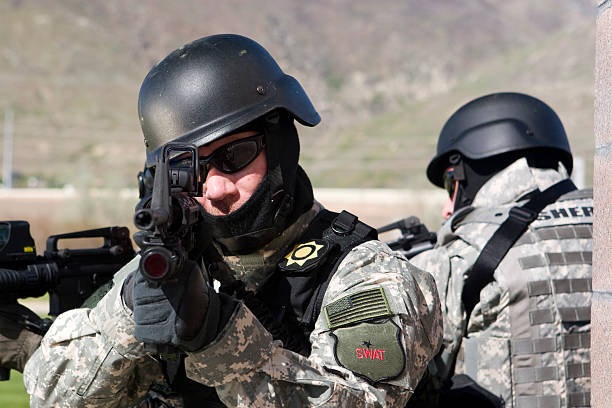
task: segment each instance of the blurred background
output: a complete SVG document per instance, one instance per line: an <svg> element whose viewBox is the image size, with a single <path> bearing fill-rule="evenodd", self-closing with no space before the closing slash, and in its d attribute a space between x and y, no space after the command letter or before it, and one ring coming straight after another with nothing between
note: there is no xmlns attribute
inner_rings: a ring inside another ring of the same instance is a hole
<svg viewBox="0 0 612 408"><path fill-rule="evenodd" d="M423 171L434 153L439 130L451 113L468 100L495 91L518 91L531 94L549 103L563 119L577 163L576 180L580 186L592 186L593 149L593 85L596 3L592 0L425 1L413 0L320 0L224 1L192 0L169 2L161 0L84 2L76 0L0 0L0 156L3 160L0 219L27 219L40 252L48 235L80 229L124 224L133 231L132 216L137 199L136 174L143 167L144 149L136 110L139 85L153 64L184 43L206 35L231 32L250 36L269 50L284 70L300 81L324 120L314 129L300 127L302 146L301 163L311 178L318 198L332 210L348 209L375 226L414 214L423 220L431 230L438 230L444 193L429 184Z"/></svg>

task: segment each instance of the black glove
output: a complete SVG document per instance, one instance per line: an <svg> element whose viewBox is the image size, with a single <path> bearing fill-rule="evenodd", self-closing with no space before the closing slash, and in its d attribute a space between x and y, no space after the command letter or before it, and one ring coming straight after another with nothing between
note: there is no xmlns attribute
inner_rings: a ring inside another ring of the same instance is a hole
<svg viewBox="0 0 612 408"><path fill-rule="evenodd" d="M219 323L221 303L219 299L219 295L210 288L205 277L197 263L187 259L183 268L172 281L162 283L159 288L151 287L138 270L132 273L124 283L122 295L126 303L134 312L135 327L134 335L137 340L145 343L145 347L148 351L163 352L174 352L178 349L186 351L197 351L209 343L216 337Z"/></svg>

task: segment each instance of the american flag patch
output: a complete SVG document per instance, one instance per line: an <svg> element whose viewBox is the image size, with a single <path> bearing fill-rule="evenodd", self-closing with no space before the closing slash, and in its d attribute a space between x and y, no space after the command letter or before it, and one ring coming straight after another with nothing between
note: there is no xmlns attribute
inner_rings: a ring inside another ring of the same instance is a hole
<svg viewBox="0 0 612 408"><path fill-rule="evenodd" d="M324 309L329 329L333 329L354 323L381 317L392 315L384 291L382 287L372 289L364 290L344 297L324 307Z"/></svg>

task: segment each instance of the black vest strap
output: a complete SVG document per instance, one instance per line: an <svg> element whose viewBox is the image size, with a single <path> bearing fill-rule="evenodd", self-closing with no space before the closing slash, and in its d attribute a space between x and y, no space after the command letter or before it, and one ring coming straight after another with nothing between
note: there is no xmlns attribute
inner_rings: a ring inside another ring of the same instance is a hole
<svg viewBox="0 0 612 408"><path fill-rule="evenodd" d="M325 292L333 275L340 263L353 247L370 240L374 240L378 238L378 234L376 229L358 220L357 216L343 210L333 221L329 229L323 233L323 237L339 245L340 249L340 255L333 264L329 264L330 269L323 274L318 275L324 277L318 288L314 301L310 304L307 313L310 317L312 325L320 313Z"/></svg>
<svg viewBox="0 0 612 408"><path fill-rule="evenodd" d="M328 285L339 264L353 247L370 240L377 239L377 233L376 229L358 220L358 217L346 211L336 213L323 209L312 222L311 226L300 239L322 238L328 242L333 249L331 254L325 262L320 264L312 275L312 281L308 284L313 285L308 292L309 300L305 310L292 310L299 322L305 326L310 333L321 310L324 295ZM286 278L293 282L288 286L294 286L296 282L290 277Z"/></svg>
<svg viewBox="0 0 612 408"><path fill-rule="evenodd" d="M522 206L512 207L507 218L487 242L476 261L467 274L462 294L462 300L466 313L467 320L475 306L479 302L480 292L486 285L494 280L494 271L510 249L518 239L527 229L530 223L535 220L542 209L554 202L565 193L576 190L576 187L569 178L557 183L540 193L534 196Z"/></svg>

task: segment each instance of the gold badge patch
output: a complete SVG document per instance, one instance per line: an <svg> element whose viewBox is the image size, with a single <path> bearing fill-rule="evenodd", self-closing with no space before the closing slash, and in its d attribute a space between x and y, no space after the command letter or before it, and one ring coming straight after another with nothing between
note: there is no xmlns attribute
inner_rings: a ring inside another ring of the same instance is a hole
<svg viewBox="0 0 612 408"><path fill-rule="evenodd" d="M320 263L327 253L329 248L328 242L324 240L313 240L296 245L284 258L279 264L280 269L286 271L307 271Z"/></svg>

